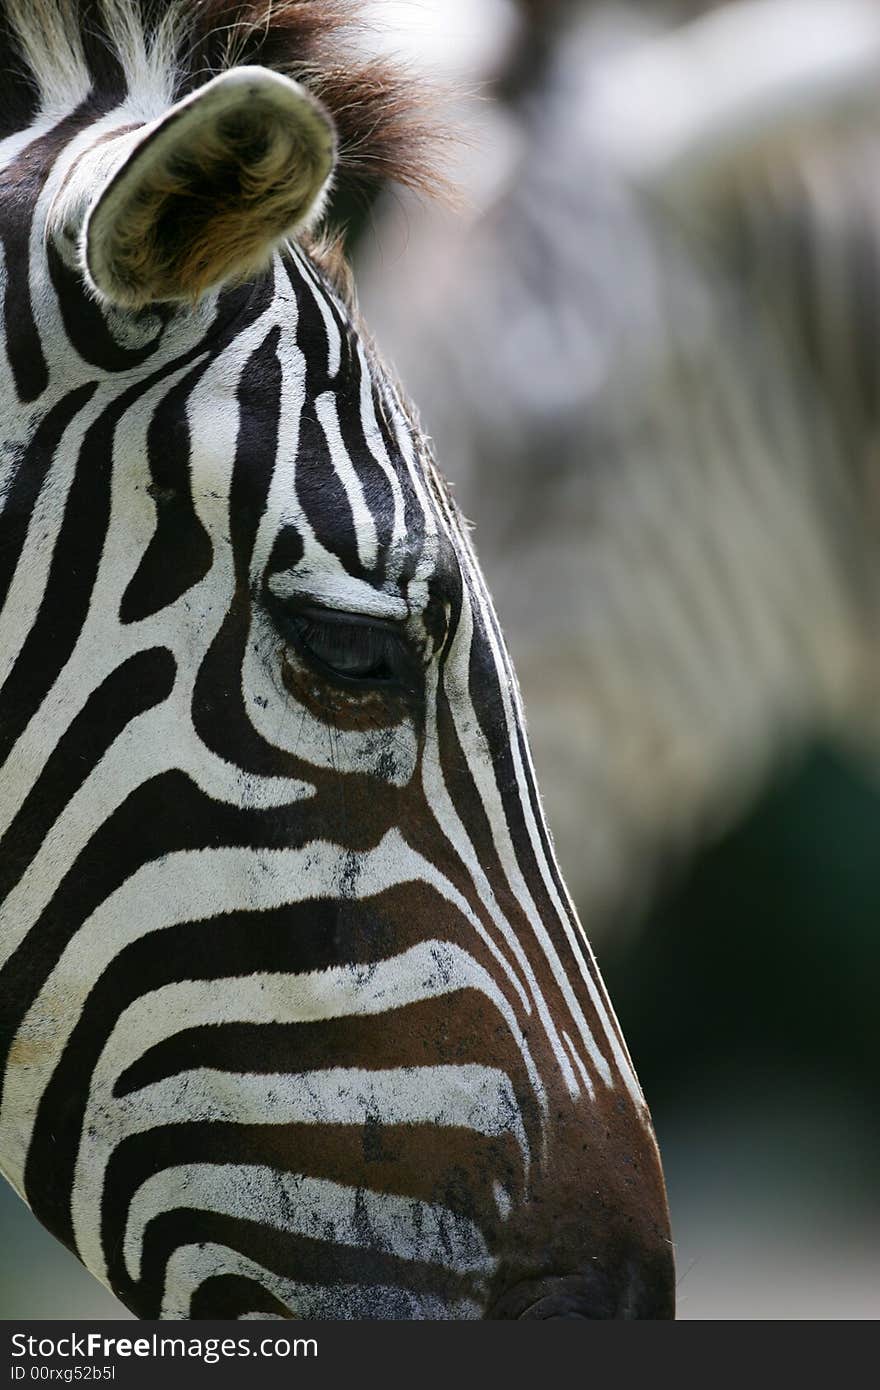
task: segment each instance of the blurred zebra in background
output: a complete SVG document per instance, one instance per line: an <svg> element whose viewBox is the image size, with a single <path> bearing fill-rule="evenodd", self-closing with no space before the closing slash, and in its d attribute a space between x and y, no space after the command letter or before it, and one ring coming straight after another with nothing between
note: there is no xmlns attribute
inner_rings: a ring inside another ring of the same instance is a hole
<svg viewBox="0 0 880 1390"><path fill-rule="evenodd" d="M407 258L371 266L361 294L449 467L466 514L478 518L479 547L512 644L560 857L579 906L598 925L643 901L658 871L730 822L755 794L772 768L815 734L870 739L876 718L880 576L877 325L880 314L877 171L880 9L873 0L831 6L767 1L670 9L535 3L500 84L514 114L502 191L460 229L405 208Z"/></svg>

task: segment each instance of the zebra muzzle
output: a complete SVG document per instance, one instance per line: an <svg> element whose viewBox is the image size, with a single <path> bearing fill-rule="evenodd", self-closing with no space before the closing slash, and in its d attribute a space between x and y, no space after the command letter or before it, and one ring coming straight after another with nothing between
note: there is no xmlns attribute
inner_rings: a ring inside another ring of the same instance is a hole
<svg viewBox="0 0 880 1390"><path fill-rule="evenodd" d="M615 1285L600 1272L561 1276L550 1276L517 1284L498 1299L486 1316L491 1319L516 1320L579 1319L595 1320L618 1319L665 1319L674 1316L662 1280L658 1283L656 1291L640 1272L632 1271L623 1285Z"/></svg>

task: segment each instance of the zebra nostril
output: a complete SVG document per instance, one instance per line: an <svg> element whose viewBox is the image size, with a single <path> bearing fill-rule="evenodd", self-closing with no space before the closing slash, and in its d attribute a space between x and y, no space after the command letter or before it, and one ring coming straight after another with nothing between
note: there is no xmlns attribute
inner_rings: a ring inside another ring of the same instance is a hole
<svg viewBox="0 0 880 1390"><path fill-rule="evenodd" d="M529 1320L570 1319L593 1319L611 1317L609 1313L590 1311L588 1301L585 1296L572 1294L554 1294L541 1299L519 1314L519 1320Z"/></svg>
<svg viewBox="0 0 880 1390"><path fill-rule="evenodd" d="M614 1306L606 1281L600 1274L579 1275L551 1276L520 1283L509 1289L495 1304L487 1316L494 1319L541 1320L556 1318L608 1319L616 1316Z"/></svg>
<svg viewBox="0 0 880 1390"><path fill-rule="evenodd" d="M667 1319L675 1316L671 1280L664 1277L650 1278L643 1270L630 1267L621 1284L596 1271L576 1275L552 1276L516 1284L495 1302L487 1317L494 1319L539 1320L576 1318L590 1320L625 1319Z"/></svg>

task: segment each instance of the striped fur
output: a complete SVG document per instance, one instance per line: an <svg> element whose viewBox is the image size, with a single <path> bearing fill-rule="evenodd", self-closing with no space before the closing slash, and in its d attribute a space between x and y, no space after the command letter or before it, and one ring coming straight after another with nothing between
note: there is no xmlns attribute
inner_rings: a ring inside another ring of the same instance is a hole
<svg viewBox="0 0 880 1390"><path fill-rule="evenodd" d="M122 0L89 9L88 43L101 13L108 23L101 66L51 64L55 17L75 11L46 1L38 11L7 3L3 21L37 74L38 104L13 110L0 148L4 349L0 654L0 876L0 1165L40 1220L141 1317L434 1317L669 1314L673 1272L662 1178L647 1111L591 953L557 870L535 787L515 678L464 528L414 418L316 261L296 242L275 254L266 273L180 308L157 302L137 314L90 298L79 274L45 238L47 212L72 169L99 141L160 114L180 85L167 23L151 49ZM279 6L304 20L318 5ZM313 87L337 115L318 72Z"/></svg>

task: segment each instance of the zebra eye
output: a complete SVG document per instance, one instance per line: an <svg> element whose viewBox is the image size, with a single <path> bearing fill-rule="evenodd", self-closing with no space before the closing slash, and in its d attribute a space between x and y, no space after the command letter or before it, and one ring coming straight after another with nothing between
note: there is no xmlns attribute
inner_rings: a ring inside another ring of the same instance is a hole
<svg viewBox="0 0 880 1390"><path fill-rule="evenodd" d="M401 632L393 624L359 615L314 608L285 608L276 611L276 622L284 637L319 673L347 686L393 686L406 689L413 689L416 663L411 647Z"/></svg>

